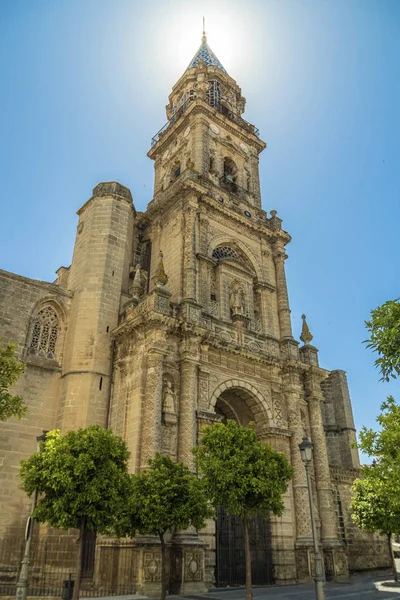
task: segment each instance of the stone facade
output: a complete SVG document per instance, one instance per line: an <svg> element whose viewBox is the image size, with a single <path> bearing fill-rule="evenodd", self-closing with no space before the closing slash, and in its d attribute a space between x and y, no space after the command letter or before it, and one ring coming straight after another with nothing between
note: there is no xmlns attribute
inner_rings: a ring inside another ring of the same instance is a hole
<svg viewBox="0 0 400 600"><path fill-rule="evenodd" d="M136 213L129 190L116 182L98 184L80 211L72 267L61 267L53 285L0 271L0 333L3 340L16 342L28 367L17 388L29 405L29 415L20 421L12 419L0 425L0 534L22 535L30 502L18 488L18 463L35 451L36 437L43 429L59 428L64 431L97 423L124 437L131 453L130 471L144 469L156 450L193 466L192 449L205 424L232 418L244 425L254 421L259 438L287 455L293 467L293 477L285 498L284 517L271 519L271 542L275 582L284 583L310 580L313 567L312 540L305 470L297 447L305 435L313 441L315 451L312 474L318 528L328 577L345 577L350 569L364 567L360 552L364 539L372 543L367 566L384 565L379 540L356 531L348 516L350 487L359 470L358 452L350 446L356 437L345 373L319 368L317 348L309 344L312 338L304 320L303 347L293 338L285 270L285 247L291 240L275 210L268 214L262 209L258 171L259 153L266 147L254 126L242 119L245 101L236 82L213 61L198 60L174 86L167 107L168 126L157 135L148 154L155 164L154 196L144 213ZM215 524L211 521L203 532L176 532L169 542L171 590L183 593L196 593L214 584ZM160 579L160 550L153 538L139 539L135 546L135 562L140 589L150 594L157 591ZM97 565L105 560L98 541Z"/></svg>

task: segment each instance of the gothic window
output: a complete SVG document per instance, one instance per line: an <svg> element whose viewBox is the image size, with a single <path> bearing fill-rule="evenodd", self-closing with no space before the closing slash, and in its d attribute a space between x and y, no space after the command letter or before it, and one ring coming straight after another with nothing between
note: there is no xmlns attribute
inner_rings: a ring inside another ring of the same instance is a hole
<svg viewBox="0 0 400 600"><path fill-rule="evenodd" d="M36 354L50 359L54 359L55 350L59 327L59 323L57 315L54 309L50 306L47 306L40 310L34 319L32 333L31 342L29 348L29 352L32 354Z"/></svg>
<svg viewBox="0 0 400 600"><path fill-rule="evenodd" d="M214 249L213 254L212 252L212 257L219 260L230 259L236 260L242 262L244 261L243 256L235 249L229 246L220 246Z"/></svg>

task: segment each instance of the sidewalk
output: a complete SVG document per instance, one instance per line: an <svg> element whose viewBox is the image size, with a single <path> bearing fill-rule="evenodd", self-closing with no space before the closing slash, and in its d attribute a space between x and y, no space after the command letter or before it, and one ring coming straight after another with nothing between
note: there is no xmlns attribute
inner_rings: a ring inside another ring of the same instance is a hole
<svg viewBox="0 0 400 600"><path fill-rule="evenodd" d="M326 599L349 600L400 600L400 587L390 587L384 584L392 579L390 571L352 575L349 583L342 583L326 582ZM315 591L314 584L304 584L300 585L253 587L253 596L255 600L315 600ZM245 600L245 588L218 588L203 594L184 596L169 596L167 600Z"/></svg>

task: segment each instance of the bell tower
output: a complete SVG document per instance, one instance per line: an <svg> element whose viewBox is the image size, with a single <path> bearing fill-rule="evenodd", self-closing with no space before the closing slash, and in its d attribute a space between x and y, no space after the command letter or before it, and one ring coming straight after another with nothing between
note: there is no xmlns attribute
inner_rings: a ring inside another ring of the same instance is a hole
<svg viewBox="0 0 400 600"><path fill-rule="evenodd" d="M258 129L242 118L246 102L237 83L230 77L221 63L208 45L206 36L203 32L201 45L182 76L172 89L166 109L168 123L152 138L152 147L148 155L155 161L155 184L154 195L155 199L173 183L185 169L192 169L210 182L214 188L220 188L226 192L233 192L240 200L240 205L249 210L261 207L258 165L258 155L265 147L265 143L260 140Z"/></svg>
<svg viewBox="0 0 400 600"><path fill-rule="evenodd" d="M275 210L266 211L262 209L259 178L259 155L266 147L256 127L244 119L245 100L240 88L211 50L204 32L200 47L171 92L166 108L167 122L153 138L148 156L155 162L154 194L145 212L135 215L130 272L132 281L122 302L119 325L114 329L113 382L109 422L114 432L124 436L131 451L131 470L144 469L157 450L194 468L192 448L197 444L203 425L232 418L244 426L254 421L258 437L290 457L294 475L285 498L285 512L282 518L269 520L269 548L260 549L264 583L272 583L265 565L274 563L274 581L290 583L300 579L308 580L313 545L310 516L304 508L308 506L306 478L298 447L305 434L312 438L316 451L315 482L321 542L335 565L335 576L346 570L335 514L321 404L324 398L321 385L328 373L319 367L317 349L308 343L299 350L299 342L293 338L285 272L285 247L291 240ZM228 549L220 548L226 516L197 535L192 532L176 532L171 540L171 593L190 594L224 581L216 561ZM141 590L149 595L157 580L144 580ZM157 548L151 550L157 562Z"/></svg>

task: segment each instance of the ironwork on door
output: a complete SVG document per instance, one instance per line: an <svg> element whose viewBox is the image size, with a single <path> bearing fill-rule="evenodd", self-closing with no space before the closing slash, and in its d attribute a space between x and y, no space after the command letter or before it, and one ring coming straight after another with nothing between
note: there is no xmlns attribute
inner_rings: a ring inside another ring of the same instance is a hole
<svg viewBox="0 0 400 600"><path fill-rule="evenodd" d="M219 508L217 513L216 530L216 585L220 587L245 585L245 560L243 527L237 516L227 515L223 508ZM273 583L272 557L270 527L270 522L260 517L253 517L249 523L250 545L252 564L252 583L256 585L265 585Z"/></svg>

